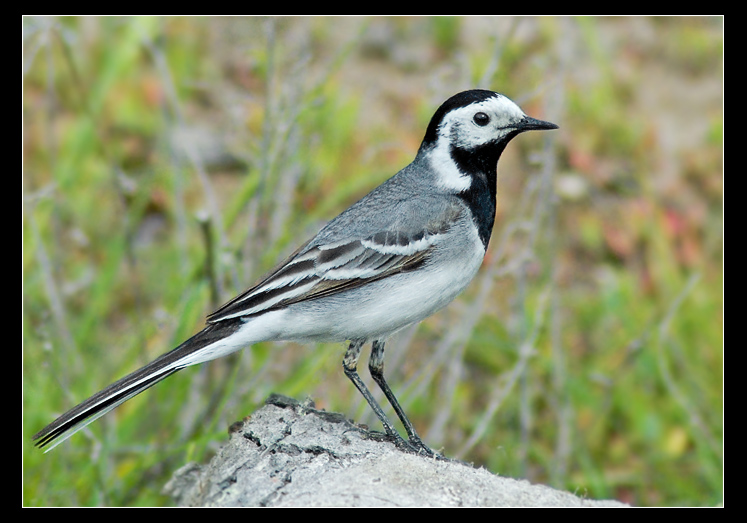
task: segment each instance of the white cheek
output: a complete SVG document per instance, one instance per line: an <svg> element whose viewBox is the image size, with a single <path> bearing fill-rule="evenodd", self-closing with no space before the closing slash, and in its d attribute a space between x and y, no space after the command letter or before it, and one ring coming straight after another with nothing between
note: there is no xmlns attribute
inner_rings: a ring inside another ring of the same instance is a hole
<svg viewBox="0 0 747 523"><path fill-rule="evenodd" d="M506 134L505 130L500 129L500 125L493 124L483 127L478 126L474 124L470 123L464 126L460 126L456 131L456 135L453 139L455 145L460 148L469 149L488 143L498 138L502 138Z"/></svg>

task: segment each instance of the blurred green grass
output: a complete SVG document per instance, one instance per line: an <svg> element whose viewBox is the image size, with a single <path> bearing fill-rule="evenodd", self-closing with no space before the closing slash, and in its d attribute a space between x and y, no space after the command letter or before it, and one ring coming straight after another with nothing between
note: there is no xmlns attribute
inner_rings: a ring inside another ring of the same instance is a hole
<svg viewBox="0 0 747 523"><path fill-rule="evenodd" d="M336 214L410 161L434 108L454 91L477 86L497 89L518 101L527 113L557 122L562 128L552 136L525 136L511 144L499 166L499 212L485 268L465 295L440 314L397 336L388 346L387 376L427 442L449 455L480 464L497 473L552 485L594 498L615 498L638 505L715 505L723 499L723 36L720 18L371 18L25 17L24 29L23 168L23 504L28 506L169 505L159 491L173 472L189 460L206 461L225 439L228 425L252 412L270 392L313 398L319 406L379 426L340 370L343 345L260 344L232 357L182 372L122 406L46 456L30 445L30 437L59 413L170 348L201 327L205 313L247 285Z"/></svg>

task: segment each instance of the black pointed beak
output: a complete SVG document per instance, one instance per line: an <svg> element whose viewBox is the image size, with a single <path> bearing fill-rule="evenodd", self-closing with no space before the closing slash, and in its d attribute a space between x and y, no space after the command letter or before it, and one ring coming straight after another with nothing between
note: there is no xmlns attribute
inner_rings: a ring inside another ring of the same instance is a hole
<svg viewBox="0 0 747 523"><path fill-rule="evenodd" d="M524 116L516 125L517 130L521 132L533 130L550 130L560 128L556 124L549 122L533 118L528 116Z"/></svg>

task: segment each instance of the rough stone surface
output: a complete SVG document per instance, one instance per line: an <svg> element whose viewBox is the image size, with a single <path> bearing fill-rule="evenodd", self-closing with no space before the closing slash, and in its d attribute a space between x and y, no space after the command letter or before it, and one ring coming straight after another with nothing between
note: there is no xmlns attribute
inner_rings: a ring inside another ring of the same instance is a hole
<svg viewBox="0 0 747 523"><path fill-rule="evenodd" d="M180 506L269 507L538 507L624 507L628 505L613 501L594 501L541 485L533 485L526 481L502 477L461 462L422 456L401 451L383 435L353 424L342 415L314 409L312 404L303 404L289 398L274 395L267 399L266 405L250 417L230 428L230 440L207 465L188 464L177 471L163 490Z"/></svg>

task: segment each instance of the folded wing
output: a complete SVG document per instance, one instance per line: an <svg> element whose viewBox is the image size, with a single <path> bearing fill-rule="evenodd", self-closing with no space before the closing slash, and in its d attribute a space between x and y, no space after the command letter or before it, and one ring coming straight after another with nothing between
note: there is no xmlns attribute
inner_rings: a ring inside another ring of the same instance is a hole
<svg viewBox="0 0 747 523"><path fill-rule="evenodd" d="M382 231L364 239L347 240L316 246L305 245L274 269L261 281L208 316L207 321L213 323L232 318L249 316L302 301L316 299L345 291L394 274L413 270L426 261L430 252L442 231L422 232L411 234L389 231Z"/></svg>

